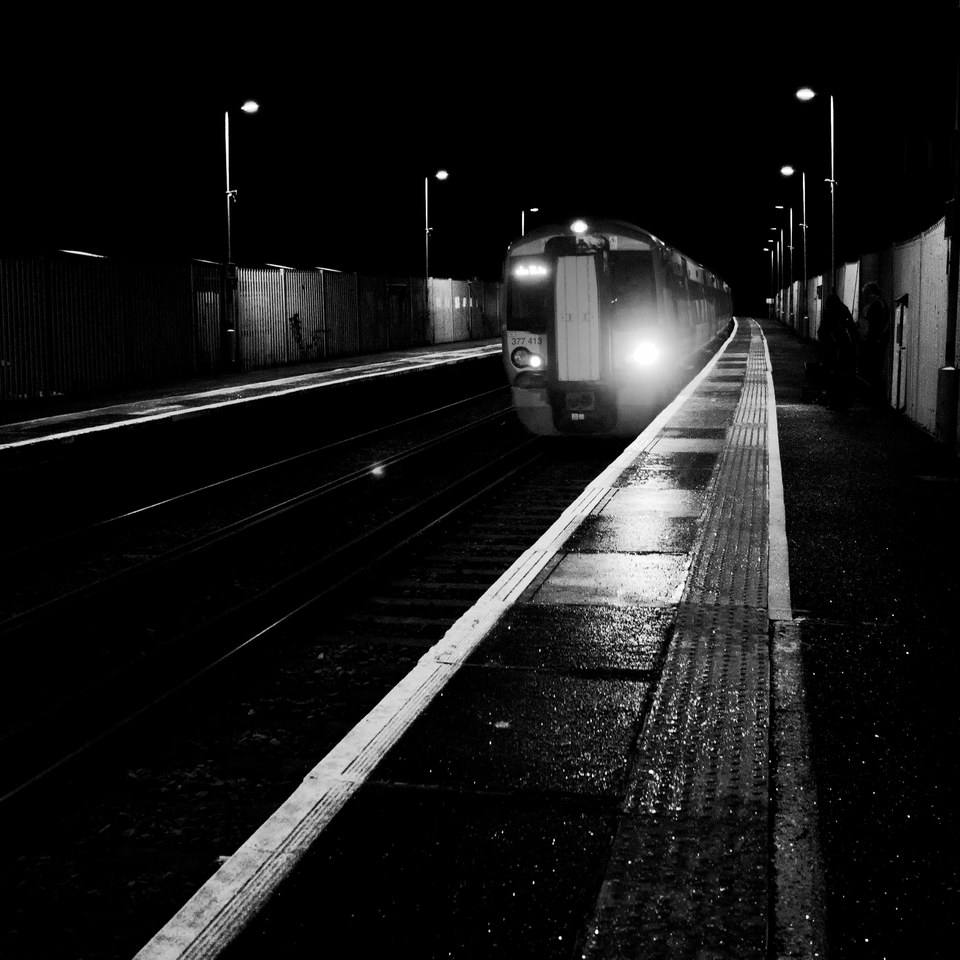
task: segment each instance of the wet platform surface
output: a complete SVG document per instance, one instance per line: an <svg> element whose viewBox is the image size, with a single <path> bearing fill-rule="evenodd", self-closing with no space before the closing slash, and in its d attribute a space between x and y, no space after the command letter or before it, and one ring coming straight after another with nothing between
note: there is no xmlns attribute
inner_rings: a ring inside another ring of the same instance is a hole
<svg viewBox="0 0 960 960"><path fill-rule="evenodd" d="M420 956L765 957L777 899L771 886L770 653L767 596L768 532L767 422L769 370L759 325L743 320L722 355L584 494L419 664L366 730L356 730L356 753L334 750L305 781L303 788L142 953L143 957L206 955L242 929L280 877L294 871L223 953L227 958L301 954L313 945L368 955L407 949Z"/></svg>

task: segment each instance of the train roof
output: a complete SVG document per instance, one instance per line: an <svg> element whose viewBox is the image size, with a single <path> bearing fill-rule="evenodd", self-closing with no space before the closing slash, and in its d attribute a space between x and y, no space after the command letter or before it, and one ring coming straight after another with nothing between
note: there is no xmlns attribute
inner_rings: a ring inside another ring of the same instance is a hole
<svg viewBox="0 0 960 960"><path fill-rule="evenodd" d="M587 219L588 229L581 237L598 236L618 239L618 249L652 250L657 249L676 262L686 261L687 272L691 279L704 280L708 275L726 288L722 279L700 264L648 231L627 221L600 218L602 219ZM550 224L531 229L508 246L507 257L533 255L544 252L547 241L558 236L578 236L571 228L572 221L566 224Z"/></svg>

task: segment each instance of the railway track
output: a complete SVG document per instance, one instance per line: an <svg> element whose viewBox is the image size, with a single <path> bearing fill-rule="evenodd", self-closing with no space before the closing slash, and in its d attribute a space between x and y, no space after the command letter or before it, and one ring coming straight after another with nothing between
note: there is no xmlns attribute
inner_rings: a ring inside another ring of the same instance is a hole
<svg viewBox="0 0 960 960"><path fill-rule="evenodd" d="M0 624L15 674L24 679L4 702L0 743L2 798L98 739L108 730L212 665L318 594L318 584L335 584L345 573L361 568L368 555L391 548L494 472L508 464L530 443L513 427L504 438L505 411L500 409L410 444L378 446L371 471L370 448L363 450L364 467L340 464L319 484L149 556ZM436 457L455 460L455 470L439 471ZM376 467L392 471L392 482L384 485Z"/></svg>
<svg viewBox="0 0 960 960"><path fill-rule="evenodd" d="M389 548L358 550L361 562L339 584L327 583L317 599L275 623L240 655L221 658L216 669L202 669L192 682L111 736L108 750L93 751L93 761L64 765L51 780L42 779L12 800L16 810L29 798L29 817L42 819L44 840L57 845L57 856L23 852L19 837L7 837L19 864L16 889L5 892L19 928L36 923L30 911L41 908L25 892L29 886L70 897L78 874L99 903L127 903L130 888L139 895L118 917L114 905L108 924L88 907L71 915L70 926L86 957L131 955L231 851L286 797L306 771L394 686L413 664L551 522L623 446L609 442L571 446L533 440L520 459L490 467L481 481L442 502L438 496L429 521L424 514ZM84 803L62 810L63 796L83 797ZM104 941L105 929L115 930L117 937Z"/></svg>
<svg viewBox="0 0 960 960"><path fill-rule="evenodd" d="M372 462L384 468L509 410L504 389L498 388L267 462L184 489L169 490L151 502L144 502L60 531L53 535L6 540L0 559L0 572L7 586L0 604L0 633L10 620L29 614L29 608L59 601L65 593L79 593L113 577L123 576L175 550L189 550L226 529L249 523L295 499L319 495L362 478ZM34 515L40 513L41 504L23 509Z"/></svg>

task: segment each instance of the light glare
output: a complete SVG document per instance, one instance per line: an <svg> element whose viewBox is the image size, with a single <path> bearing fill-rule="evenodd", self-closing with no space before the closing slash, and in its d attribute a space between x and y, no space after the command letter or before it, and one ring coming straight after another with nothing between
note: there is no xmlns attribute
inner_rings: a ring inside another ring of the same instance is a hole
<svg viewBox="0 0 960 960"><path fill-rule="evenodd" d="M795 169L789 165L784 165L780 171L782 175L787 176L791 176L795 173Z"/></svg>
<svg viewBox="0 0 960 960"><path fill-rule="evenodd" d="M812 99L816 96L815 92L809 87L803 87L796 91L796 97L802 101L808 101Z"/></svg>
<svg viewBox="0 0 960 960"><path fill-rule="evenodd" d="M241 106L241 110L249 114L256 113L259 108L258 102L252 100L248 100Z"/></svg>
<svg viewBox="0 0 960 960"><path fill-rule="evenodd" d="M631 355L631 359L633 363L639 366L648 366L652 365L658 361L660 356L660 349L656 344L649 342L642 342L636 346Z"/></svg>
<svg viewBox="0 0 960 960"><path fill-rule="evenodd" d="M588 227L587 223L581 219L577 219L570 225L570 229L575 233L580 234L587 232Z"/></svg>
<svg viewBox="0 0 960 960"><path fill-rule="evenodd" d="M447 170L441 169L436 172L435 177L439 180L445 180L450 176Z"/></svg>

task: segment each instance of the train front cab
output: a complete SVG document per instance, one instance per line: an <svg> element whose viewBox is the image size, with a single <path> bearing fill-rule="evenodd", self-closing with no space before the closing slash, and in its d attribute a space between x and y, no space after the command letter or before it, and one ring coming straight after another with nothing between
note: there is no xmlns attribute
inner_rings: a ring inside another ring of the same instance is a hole
<svg viewBox="0 0 960 960"><path fill-rule="evenodd" d="M668 372L681 344L661 255L652 238L598 232L593 234L548 236L514 244L506 265L506 293L505 363L511 380L514 404L521 420L533 433L551 435L635 435L669 379Z"/></svg>

